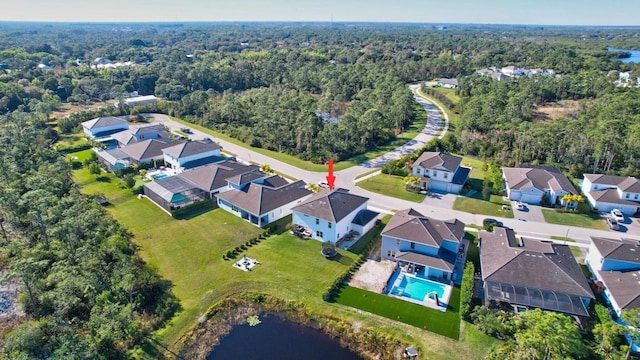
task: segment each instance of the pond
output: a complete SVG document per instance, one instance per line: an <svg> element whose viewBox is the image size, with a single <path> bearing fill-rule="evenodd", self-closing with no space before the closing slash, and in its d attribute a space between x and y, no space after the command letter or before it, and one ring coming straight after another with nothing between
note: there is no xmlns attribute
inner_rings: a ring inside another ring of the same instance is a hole
<svg viewBox="0 0 640 360"><path fill-rule="evenodd" d="M621 51L628 52L632 55L631 56L627 58L623 58L619 59L621 62L626 63L631 63L629 62L636 63L640 63L640 50L623 49L615 48L607 48L608 51Z"/></svg>
<svg viewBox="0 0 640 360"><path fill-rule="evenodd" d="M334 340L319 330L295 323L274 315L260 315L261 324L252 326L245 324L234 327L230 334L223 338L221 342L207 358L207 360L244 359L277 359L282 360L293 359L322 360L326 359L339 360L363 360L360 356L346 348L341 347L338 341Z"/></svg>

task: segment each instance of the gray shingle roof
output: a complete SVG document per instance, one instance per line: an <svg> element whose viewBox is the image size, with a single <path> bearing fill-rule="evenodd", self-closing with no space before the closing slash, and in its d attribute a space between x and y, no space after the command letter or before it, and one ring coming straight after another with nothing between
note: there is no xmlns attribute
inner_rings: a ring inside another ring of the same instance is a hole
<svg viewBox="0 0 640 360"><path fill-rule="evenodd" d="M173 144L153 139L130 144L119 149L129 155L133 159L139 161L143 159L147 159L155 157L159 157L163 154L162 150L173 145Z"/></svg>
<svg viewBox="0 0 640 360"><path fill-rule="evenodd" d="M592 237L592 243L604 258L635 263L637 263L640 267L640 241L631 239L614 239L598 237Z"/></svg>
<svg viewBox="0 0 640 360"><path fill-rule="evenodd" d="M368 198L349 193L341 189L330 192L326 190L320 192L301 204L292 209L307 215L335 223L340 221L356 209L367 202Z"/></svg>
<svg viewBox="0 0 640 360"><path fill-rule="evenodd" d="M438 81L438 83L457 86L459 85L458 79L454 78L448 79L450 78L440 78Z"/></svg>
<svg viewBox="0 0 640 360"><path fill-rule="evenodd" d="M450 259L444 259L421 254L413 252L397 252L395 258L397 260L409 262L439 269L450 272L453 272L455 265Z"/></svg>
<svg viewBox="0 0 640 360"><path fill-rule="evenodd" d="M352 223L357 225L364 226L371 222L374 219L379 215L379 213L366 209L365 209L358 212L355 217L352 221Z"/></svg>
<svg viewBox="0 0 640 360"><path fill-rule="evenodd" d="M425 152L413 163L428 169L438 168L441 167L445 169L450 172L455 172L463 158L439 152Z"/></svg>
<svg viewBox="0 0 640 360"><path fill-rule="evenodd" d="M178 144L168 148L163 151L168 154L176 158L179 158L207 152L220 149L218 144L210 140L203 140L199 141L191 141Z"/></svg>
<svg viewBox="0 0 640 360"><path fill-rule="evenodd" d="M593 298L593 294L586 279L568 246L529 239L521 239L523 246L518 246L519 242L512 229L496 227L493 232L480 231L481 246L480 248L482 276L483 280L519 286Z"/></svg>
<svg viewBox="0 0 640 360"><path fill-rule="evenodd" d="M444 239L455 241L460 241L464 235L464 230L465 224L457 219L443 221L426 217L412 209L407 209L396 212L392 218L382 231L381 235L437 247L439 247Z"/></svg>
<svg viewBox="0 0 640 360"><path fill-rule="evenodd" d="M227 178L227 181L233 184L240 185L249 183L261 178L265 177L265 174L259 170L254 170L256 171L247 172L239 174L234 175Z"/></svg>
<svg viewBox="0 0 640 360"><path fill-rule="evenodd" d="M634 177L617 176L613 175L597 174L584 174L585 179L588 179L591 183L595 184L599 184L617 186L621 190L625 192L629 192L640 193L640 180Z"/></svg>
<svg viewBox="0 0 640 360"><path fill-rule="evenodd" d="M640 203L631 201L625 199L621 199L617 190L615 189L608 189L604 190L593 191L589 193L595 201L625 205L640 206Z"/></svg>
<svg viewBox="0 0 640 360"><path fill-rule="evenodd" d="M304 181L300 180L295 182L277 187L271 187L269 181L264 184L252 183L246 191L234 190L227 191L218 195L218 198L228 202L255 215L263 215L280 207L313 193L306 188ZM272 178L273 182L280 183L280 182ZM281 177L278 175L273 175L272 177Z"/></svg>
<svg viewBox="0 0 640 360"><path fill-rule="evenodd" d="M636 270L634 271L621 272L619 271L600 271L600 276L608 290L619 306L623 309L629 309L640 308L640 270Z"/></svg>
<svg viewBox="0 0 640 360"><path fill-rule="evenodd" d="M510 168L506 167L502 170L508 186L511 189L519 190L534 187L539 190L544 192L547 189L551 189L555 191L562 190L572 194L579 194L566 176L556 170L554 171L549 168L544 169L538 168Z"/></svg>
<svg viewBox="0 0 640 360"><path fill-rule="evenodd" d="M255 165L245 165L232 160L228 160L219 163L200 167L177 175L192 182L202 189L208 192L227 186L227 178L236 174L258 170L260 168Z"/></svg>
<svg viewBox="0 0 640 360"><path fill-rule="evenodd" d="M109 116L107 117L100 117L90 120L86 121L82 123L83 127L90 129L106 127L115 125L124 124L128 124L127 120L117 117Z"/></svg>

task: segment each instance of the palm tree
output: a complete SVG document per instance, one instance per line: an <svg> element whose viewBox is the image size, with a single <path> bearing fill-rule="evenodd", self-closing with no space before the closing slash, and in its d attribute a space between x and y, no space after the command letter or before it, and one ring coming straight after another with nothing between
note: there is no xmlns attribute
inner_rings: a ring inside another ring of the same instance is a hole
<svg viewBox="0 0 640 360"><path fill-rule="evenodd" d="M411 189L415 189L420 182L421 181L420 177L416 176L407 176L403 178L403 182L405 183L406 187L407 190Z"/></svg>
<svg viewBox="0 0 640 360"><path fill-rule="evenodd" d="M575 209L576 208L578 203L584 202L584 197L580 195L569 194L565 194L561 199L565 206L565 210L569 208L570 207Z"/></svg>

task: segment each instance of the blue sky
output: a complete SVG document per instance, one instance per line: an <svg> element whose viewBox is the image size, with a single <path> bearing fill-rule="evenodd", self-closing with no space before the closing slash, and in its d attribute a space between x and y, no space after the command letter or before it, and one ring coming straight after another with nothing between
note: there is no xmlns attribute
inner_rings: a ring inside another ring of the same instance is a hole
<svg viewBox="0 0 640 360"><path fill-rule="evenodd" d="M636 0L439 0L255 0L106 0L3 0L0 6L0 20L23 21L57 21L102 22L123 21L127 22L156 21L186 22L191 21L330 21L332 17L337 22L366 21L389 22L453 23L576 25L640 25L640 1Z"/></svg>

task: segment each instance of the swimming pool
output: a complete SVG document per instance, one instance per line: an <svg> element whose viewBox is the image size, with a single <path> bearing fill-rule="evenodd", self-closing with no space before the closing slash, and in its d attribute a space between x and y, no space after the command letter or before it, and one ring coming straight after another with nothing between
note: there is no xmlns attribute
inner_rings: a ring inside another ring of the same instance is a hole
<svg viewBox="0 0 640 360"><path fill-rule="evenodd" d="M446 285L427 280L405 275L399 285L393 288L391 292L392 294L406 297L419 301L423 301L428 293L435 291L437 294L439 299L443 299Z"/></svg>
<svg viewBox="0 0 640 360"><path fill-rule="evenodd" d="M169 176L170 175L166 174L162 173L164 174L153 175L152 177L156 180L159 180L165 178Z"/></svg>

